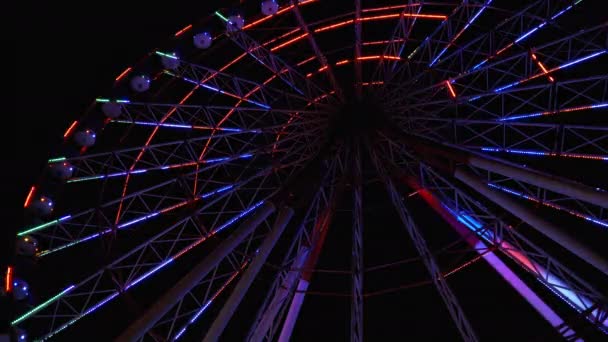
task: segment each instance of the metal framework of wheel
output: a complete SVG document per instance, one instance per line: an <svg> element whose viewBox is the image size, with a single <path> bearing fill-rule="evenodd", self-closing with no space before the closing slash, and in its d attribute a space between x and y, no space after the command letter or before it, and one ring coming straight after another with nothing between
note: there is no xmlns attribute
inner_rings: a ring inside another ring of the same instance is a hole
<svg viewBox="0 0 608 342"><path fill-rule="evenodd" d="M608 230L608 182L605 177L608 158L608 25L605 18L594 23L587 7L591 0L334 1L312 0L296 1L250 0L234 8L222 8L175 33L170 40L116 77L115 86L92 103L83 117L68 126L61 149L54 152L38 182L32 186L24 205L27 223L17 234L17 261L7 271L5 291L11 294L15 307L12 323L16 336L31 340L64 339L96 334L121 341L199 339L215 341L228 333L250 341L293 339L307 302L317 294L337 296L349 306L345 321L351 342L374 338L366 330L368 297L426 286L443 302L444 322L437 318L437 327L448 326L465 341L479 340L475 323L450 280L453 274L474 279L469 264L486 263L565 340L583 340L608 334L608 257L590 240L605 241ZM378 201L399 223L390 228L404 234L403 249L425 273L425 279L407 284L382 282L382 289L367 274L381 269L407 275L406 259L369 264L384 251L365 247L375 239L384 239L372 217ZM340 242L350 264L342 269L321 270L319 263L336 231L346 231ZM347 280L341 293L313 286L325 271ZM428 224L417 208L423 205L441 218L446 230ZM439 249L436 238L452 241Z"/></svg>

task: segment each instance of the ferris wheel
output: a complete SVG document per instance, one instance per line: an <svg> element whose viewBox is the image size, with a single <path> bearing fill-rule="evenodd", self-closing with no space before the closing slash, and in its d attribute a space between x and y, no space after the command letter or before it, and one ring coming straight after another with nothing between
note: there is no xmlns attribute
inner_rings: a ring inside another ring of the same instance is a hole
<svg viewBox="0 0 608 342"><path fill-rule="evenodd" d="M298 325L311 316L302 313L314 295L337 296L348 309L345 316L350 341L376 338L366 331L369 299L427 286L444 306L446 323L464 341L476 341L482 336L450 280L454 277L480 282L471 265L485 264L564 340L606 338L608 331L608 255L602 252L608 227L608 115L608 24L605 17L594 23L589 0L337 1L307 0L297 1L251 0L232 8L222 8L176 32L169 40L116 77L114 87L94 100L81 118L68 125L61 148L53 154L25 201L26 225L17 231L16 263L7 269L4 290L14 301L13 333L16 340L95 338L166 341L201 339L212 342L227 336L252 341L298 339ZM425 280L404 282L369 273L405 274L409 263L424 271ZM324 255L341 255L347 267L327 269L320 262ZM314 285L325 273L339 277L339 291ZM411 255L397 260L382 259L393 249L408 249ZM392 241L383 232L391 229L403 233L404 241ZM395 226L383 227L382 215L394 217ZM445 232L429 222L425 212L441 222Z"/></svg>

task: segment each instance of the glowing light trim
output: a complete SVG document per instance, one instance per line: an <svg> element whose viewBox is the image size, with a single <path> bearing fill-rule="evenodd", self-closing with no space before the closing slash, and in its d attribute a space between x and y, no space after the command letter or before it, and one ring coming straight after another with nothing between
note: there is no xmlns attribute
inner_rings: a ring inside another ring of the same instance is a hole
<svg viewBox="0 0 608 342"><path fill-rule="evenodd" d="M72 285L62 291L58 294L52 297L46 301L35 307L29 311L19 317L13 321L11 323L12 326L16 325L27 319L33 315L46 307L75 288L75 287L76 286Z"/></svg>
<svg viewBox="0 0 608 342"><path fill-rule="evenodd" d="M233 184L229 186L226 186L201 195L190 200L186 200L178 203L150 213L120 224L117 223L116 228L120 230L124 229L132 225L171 211L199 200L204 199L216 194L222 193L233 188ZM109 228L100 232L86 236L82 238L73 241L65 245L41 252L37 255L41 257L60 251L73 246L93 239L112 232L114 229ZM222 230L263 203L264 202L260 202L245 211L228 223L216 229L218 232ZM49 222L40 226L34 227L37 230L46 228L61 221L68 220L71 216L69 215L61 219ZM22 232L21 234L26 234L26 232Z"/></svg>
<svg viewBox="0 0 608 342"><path fill-rule="evenodd" d="M549 70L546 72L540 73L529 77L506 85L495 89L494 92L497 93L512 87L523 83L539 77L544 75L552 73L559 70L565 69L571 66L607 53L605 49L580 58L574 60L562 65Z"/></svg>
<svg viewBox="0 0 608 342"><path fill-rule="evenodd" d="M30 189L27 196L25 201L24 204L24 208L28 207L30 205L33 198L33 196L36 190L36 187L33 185Z"/></svg>
<svg viewBox="0 0 608 342"><path fill-rule="evenodd" d="M70 216L72 215L67 215L58 219L41 224L30 228L24 231L17 233L17 236L23 236L33 232L35 232L54 225L58 223L66 220L72 217Z"/></svg>
<svg viewBox="0 0 608 342"><path fill-rule="evenodd" d="M579 312L585 311L593 305L590 300L585 297L579 295L568 288L565 282L539 264L529 259L515 248L503 240L500 244L502 251L515 260L523 267L534 274L539 274L536 278L543 285L576 311ZM476 233L483 228L482 224L471 217L464 213L457 214L451 209L444 205L445 208L456 217L458 221L462 223ZM482 237L492 244L492 236L491 232L487 231L482 234ZM593 316L597 319L597 308L586 317ZM608 319L603 322L604 327L608 326ZM601 329L606 333L606 328ZM552 286L547 285L552 284Z"/></svg>
<svg viewBox="0 0 608 342"><path fill-rule="evenodd" d="M455 42L465 31L483 12L492 2L494 0L488 0L482 7L465 25L451 40L442 50L431 62L428 67L432 67L450 47L454 45ZM447 17L444 18L447 19Z"/></svg>
<svg viewBox="0 0 608 342"><path fill-rule="evenodd" d="M446 86L449 91L450 94L452 98L456 98L457 95L452 85L451 86L451 81L447 80L449 81L446 81Z"/></svg>
<svg viewBox="0 0 608 342"><path fill-rule="evenodd" d="M74 121L68 128L64 134L63 137L65 139L69 137L76 127L76 126L78 123L78 121Z"/></svg>
<svg viewBox="0 0 608 342"><path fill-rule="evenodd" d="M216 88L208 85L202 82L198 82L194 80L185 77L181 77L174 74L168 71L163 71L167 74L173 77L179 78L185 81L196 85L203 88L219 93L250 103L258 106L265 109L271 109L271 107L267 105L248 99L246 96L244 97Z"/></svg>
<svg viewBox="0 0 608 342"><path fill-rule="evenodd" d="M227 280L201 308L193 315L190 319L178 332L173 338L172 341L176 341L186 332L187 328L197 320L206 310L213 302L225 289L244 269L247 265L249 261L245 261L238 270L231 275Z"/></svg>
<svg viewBox="0 0 608 342"><path fill-rule="evenodd" d="M528 150L514 149L503 148L487 147L482 147L481 150L487 152L501 152L517 154L528 155L540 156L563 157L579 159L599 160L608 161L608 156L597 155L572 153L564 152L560 153L541 151Z"/></svg>
<svg viewBox="0 0 608 342"><path fill-rule="evenodd" d="M173 128L177 128L197 130L212 130L229 132L244 133L259 133L262 131L259 129L246 129L226 127L219 127L195 125L179 124L166 123L156 122L138 121L124 120L111 120L112 123L117 123L137 125L150 126L156 126Z"/></svg>
<svg viewBox="0 0 608 342"><path fill-rule="evenodd" d="M194 26L191 24L189 25L188 25L174 34L175 37L177 37L191 29Z"/></svg>
<svg viewBox="0 0 608 342"><path fill-rule="evenodd" d="M5 292L8 293L12 292L13 276L13 268L12 266L8 266L5 278Z"/></svg>
<svg viewBox="0 0 608 342"><path fill-rule="evenodd" d="M593 109L608 107L608 102L600 103L592 105L585 105L560 109L549 111L525 114L519 114L499 119L499 121L510 121L529 118L544 116L553 115L564 113Z"/></svg>
<svg viewBox="0 0 608 342"><path fill-rule="evenodd" d="M123 78L130 72L131 72L132 68L133 67L128 67L120 74L115 78L115 81L119 81Z"/></svg>
<svg viewBox="0 0 608 342"><path fill-rule="evenodd" d="M495 184L491 183L486 184L491 187L516 196L547 207L562 211L574 216L588 221L601 226L608 229L608 223L601 220L596 219L588 215L585 215L573 210L563 206L541 200L533 196L528 195L522 192Z"/></svg>

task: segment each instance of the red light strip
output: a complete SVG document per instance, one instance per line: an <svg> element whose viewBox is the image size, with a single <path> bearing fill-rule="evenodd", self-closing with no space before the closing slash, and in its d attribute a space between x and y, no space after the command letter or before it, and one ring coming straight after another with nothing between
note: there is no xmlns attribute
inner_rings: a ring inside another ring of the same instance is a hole
<svg viewBox="0 0 608 342"><path fill-rule="evenodd" d="M296 66L300 66L305 64L317 58L314 55L309 58L302 61L296 64Z"/></svg>
<svg viewBox="0 0 608 342"><path fill-rule="evenodd" d="M371 82L362 82L361 85L364 86L381 85L385 83L382 81L373 81Z"/></svg>
<svg viewBox="0 0 608 342"><path fill-rule="evenodd" d="M443 15L426 14L406 13L397 13L395 14L391 14L374 16L362 18L359 20L364 21L382 20L389 19L400 18L401 16L406 17L416 18L429 19L443 20L447 19L447 16Z"/></svg>
<svg viewBox="0 0 608 342"><path fill-rule="evenodd" d="M282 14L292 9L293 9L294 5L290 5L286 7L277 11L277 13L271 16L266 16L262 18L243 26L244 31L245 30L258 25L274 17ZM301 6L309 4L317 1L319 0L308 0L306 1L302 1L297 5Z"/></svg>
<svg viewBox="0 0 608 342"><path fill-rule="evenodd" d="M13 280L12 282L13 274L13 268L12 266L8 266L6 274L5 283L5 292L8 293L12 292L12 286Z"/></svg>
<svg viewBox="0 0 608 342"><path fill-rule="evenodd" d="M359 61L366 61L382 59L389 60L400 60L402 59L398 56L382 55L373 55L369 56L363 56L358 58ZM345 59L335 63L334 66L339 66L347 64L353 61L352 60L346 59ZM317 71L313 72L307 74L306 77L309 78L313 76L317 73L324 71L327 67L320 67ZM372 85L377 83L370 82L372 83L368 82L367 83Z"/></svg>
<svg viewBox="0 0 608 342"><path fill-rule="evenodd" d="M452 86L450 82L450 80L448 80L445 82L450 94L452 98L456 98L456 93Z"/></svg>
<svg viewBox="0 0 608 342"><path fill-rule="evenodd" d="M69 137L75 128L78 122L79 121L74 121L69 127L66 131L63 136L64 138L65 139Z"/></svg>
<svg viewBox="0 0 608 342"><path fill-rule="evenodd" d="M354 23L354 19L350 19L345 21L330 25L315 29L313 33L317 33L330 30L350 24Z"/></svg>
<svg viewBox="0 0 608 342"><path fill-rule="evenodd" d="M362 11L363 13L380 11L387 10L398 9L402 9L408 7L416 7L421 5L419 4L414 4L410 5L403 5L387 6L378 8L366 9L362 9Z"/></svg>
<svg viewBox="0 0 608 342"><path fill-rule="evenodd" d="M35 186L32 186L27 196L24 204L24 208L29 206L30 205L34 194L36 189Z"/></svg>
<svg viewBox="0 0 608 342"><path fill-rule="evenodd" d="M407 40L405 39L396 39L394 40L383 40L377 41L363 42L362 45L365 46L378 45L382 45L391 43L396 42L403 42Z"/></svg>
<svg viewBox="0 0 608 342"><path fill-rule="evenodd" d="M132 67L129 67L123 71L120 75L116 77L115 81L119 81L127 75L132 69Z"/></svg>
<svg viewBox="0 0 608 342"><path fill-rule="evenodd" d="M335 66L338 66L350 63L351 61L347 59L346 59L339 61L335 63Z"/></svg>
<svg viewBox="0 0 608 342"><path fill-rule="evenodd" d="M275 51L280 49L306 37L309 34L305 33L289 40L270 49L271 52L275 52Z"/></svg>
<svg viewBox="0 0 608 342"><path fill-rule="evenodd" d="M532 58L543 72L545 75L549 73L549 70L538 60L537 56L533 53L531 55ZM556 80L550 75L547 76L550 82L554 82Z"/></svg>
<svg viewBox="0 0 608 342"><path fill-rule="evenodd" d="M191 24L187 26L177 32L176 32L174 36L176 37L184 33L192 28L194 26Z"/></svg>

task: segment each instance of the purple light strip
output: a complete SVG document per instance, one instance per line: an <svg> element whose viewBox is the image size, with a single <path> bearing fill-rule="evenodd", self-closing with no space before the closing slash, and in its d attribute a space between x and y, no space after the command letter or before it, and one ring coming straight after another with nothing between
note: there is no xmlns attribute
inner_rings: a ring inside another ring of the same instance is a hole
<svg viewBox="0 0 608 342"><path fill-rule="evenodd" d="M518 252L517 249L504 241L501 241L501 250L514 259L523 267L528 269L529 271L541 275L535 278L566 303L578 312L584 311L593 305L589 299L576 293L568 288L565 282L539 264L529 259L524 255ZM463 213L459 215L445 205L443 205L458 221L474 232L482 229L483 225L471 217ZM558 317L546 304L538 308L534 303L542 303L542 300L535 295L537 299L533 302L528 300L551 324L560 323L553 327L558 327L562 326L563 320L559 319L562 323L553 320ZM600 327L602 332L607 333L608 324L608 320L603 322L603 327ZM596 309L587 318L594 317L598 314ZM519 279L516 275L512 273L513 279ZM484 235L483 239L488 239ZM509 283L509 279L505 278ZM522 281L518 280L524 285Z"/></svg>

